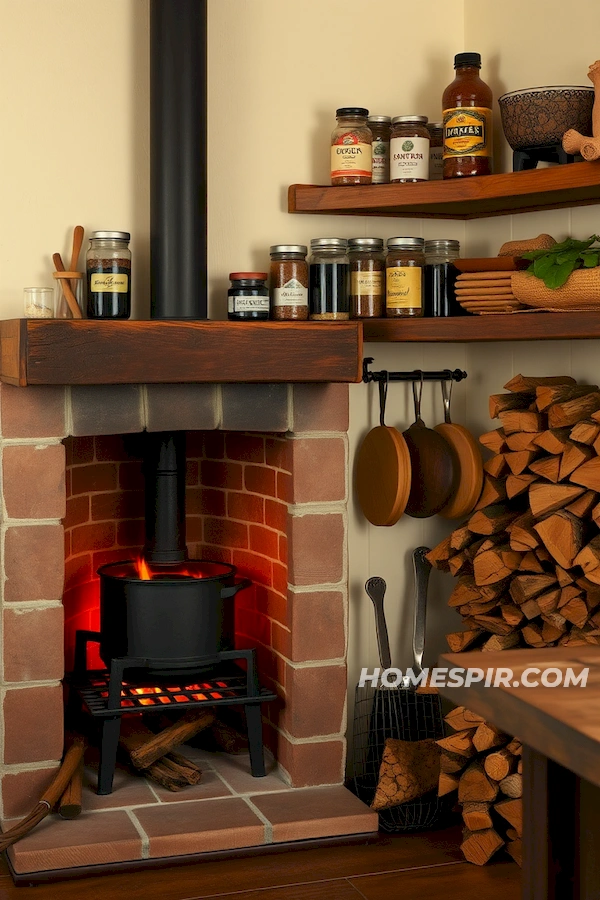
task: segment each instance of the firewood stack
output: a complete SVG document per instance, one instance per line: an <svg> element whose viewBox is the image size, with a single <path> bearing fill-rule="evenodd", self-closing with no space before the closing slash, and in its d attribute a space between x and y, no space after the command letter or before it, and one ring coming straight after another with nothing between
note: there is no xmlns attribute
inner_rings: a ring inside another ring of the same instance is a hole
<svg viewBox="0 0 600 900"><path fill-rule="evenodd" d="M502 426L479 437L482 444L495 454L484 464L485 474L482 495L470 518L428 554L431 564L459 578L448 603L462 615L466 630L446 635L450 649L456 653L471 647L491 652L520 646L543 647L558 645L600 644L600 392L597 386L579 385L570 377L531 378L518 375L505 385L509 393L490 396L490 416L500 419Z"/></svg>
<svg viewBox="0 0 600 900"><path fill-rule="evenodd" d="M465 828L461 848L466 860L482 866L503 846L517 863L521 864L522 806L521 742L499 731L479 716L463 707L457 707L444 718L454 733L436 743L442 748L440 760L439 797L457 790Z"/></svg>

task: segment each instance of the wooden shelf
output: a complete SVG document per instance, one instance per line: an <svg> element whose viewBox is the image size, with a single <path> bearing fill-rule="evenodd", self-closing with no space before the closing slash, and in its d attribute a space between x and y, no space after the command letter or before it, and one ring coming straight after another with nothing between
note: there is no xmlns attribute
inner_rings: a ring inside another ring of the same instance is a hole
<svg viewBox="0 0 600 900"><path fill-rule="evenodd" d="M593 204L600 201L600 161L569 164L523 172L418 183L336 187L307 185L290 185L288 193L288 211L294 213L389 216L425 218L468 219Z"/></svg>
<svg viewBox="0 0 600 900"><path fill-rule="evenodd" d="M495 315L478 315L443 318L372 319L363 321L364 342L443 342L448 343L506 341L592 339L600 337L600 311L557 313L536 312Z"/></svg>
<svg viewBox="0 0 600 900"><path fill-rule="evenodd" d="M362 373L362 326L358 321L334 323L245 323L210 321L171 321L47 320L19 319L0 321L1 370L0 380L15 385L69 384L74 385L154 383L360 382Z"/></svg>

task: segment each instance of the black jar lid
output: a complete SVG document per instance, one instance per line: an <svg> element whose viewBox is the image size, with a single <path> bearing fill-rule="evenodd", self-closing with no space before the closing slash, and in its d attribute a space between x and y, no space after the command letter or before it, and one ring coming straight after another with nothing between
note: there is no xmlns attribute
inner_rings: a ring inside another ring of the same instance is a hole
<svg viewBox="0 0 600 900"><path fill-rule="evenodd" d="M368 109L359 107L346 107L342 108L338 108L336 111L336 117L351 116L355 116L368 117L369 113Z"/></svg>
<svg viewBox="0 0 600 900"><path fill-rule="evenodd" d="M462 67L464 66L481 67L481 54L474 52L463 52L455 55L454 64L454 68Z"/></svg>

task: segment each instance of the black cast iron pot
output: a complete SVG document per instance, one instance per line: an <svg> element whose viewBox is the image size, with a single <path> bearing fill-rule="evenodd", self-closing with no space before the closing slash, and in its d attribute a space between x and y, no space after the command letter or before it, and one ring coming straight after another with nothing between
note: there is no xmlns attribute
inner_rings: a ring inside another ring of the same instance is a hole
<svg viewBox="0 0 600 900"><path fill-rule="evenodd" d="M139 577L133 560L104 565L97 570L100 580L100 655L107 668L113 658L135 658L147 660L148 674L165 675L181 669L198 669L214 663L219 652L234 648L234 596L242 589L251 585L250 580L236 578L236 567L228 564L193 559L176 567L151 565L151 578L146 580Z"/></svg>

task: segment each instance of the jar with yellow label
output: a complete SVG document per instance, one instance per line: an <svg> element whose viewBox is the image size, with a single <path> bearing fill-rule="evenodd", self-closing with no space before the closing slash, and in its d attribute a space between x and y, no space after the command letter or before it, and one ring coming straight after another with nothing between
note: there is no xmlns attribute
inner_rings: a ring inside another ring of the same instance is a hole
<svg viewBox="0 0 600 900"><path fill-rule="evenodd" d="M88 298L87 303L87 318L113 318L124 319L129 318L131 310L131 252L128 246L130 234L126 232L114 231L96 231L91 234L90 245L86 258Z"/></svg>
<svg viewBox="0 0 600 900"><path fill-rule="evenodd" d="M372 132L367 123L368 109L357 107L337 108L336 113L337 125L331 136L331 185L347 185L372 184Z"/></svg>
<svg viewBox="0 0 600 900"><path fill-rule="evenodd" d="M412 116L398 116L392 119L392 128L390 146L390 183L415 182L428 180L429 174L430 135L426 126L428 121L426 116L410 115Z"/></svg>
<svg viewBox="0 0 600 900"><path fill-rule="evenodd" d="M384 274L385 276L384 243L382 238L350 238L348 242L348 255L350 263L350 294L351 314L353 318L383 317L385 291Z"/></svg>
<svg viewBox="0 0 600 900"><path fill-rule="evenodd" d="M424 239L415 237L394 237L387 240L386 273L386 316L391 317L419 317L423 315L423 275L425 263L424 248Z"/></svg>

